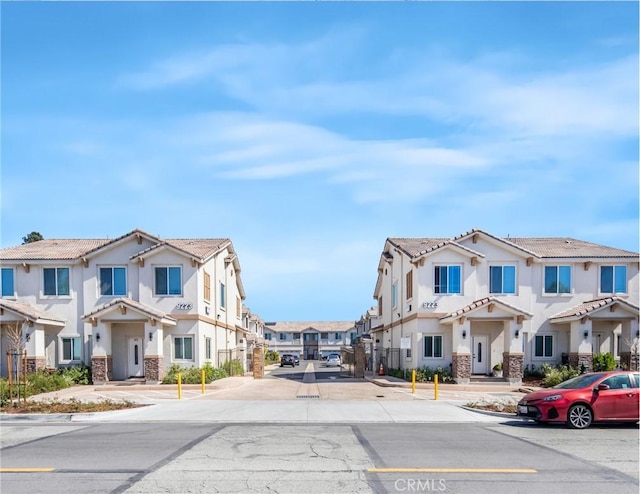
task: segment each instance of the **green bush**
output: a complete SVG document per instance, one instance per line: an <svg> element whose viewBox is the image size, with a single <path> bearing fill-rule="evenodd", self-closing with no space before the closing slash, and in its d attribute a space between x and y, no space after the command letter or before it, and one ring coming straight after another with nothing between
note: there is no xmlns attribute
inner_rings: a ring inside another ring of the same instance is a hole
<svg viewBox="0 0 640 494"><path fill-rule="evenodd" d="M543 378L545 377L545 374L542 368L538 368L534 365L532 365L530 369L528 364L524 370L524 377L528 377Z"/></svg>
<svg viewBox="0 0 640 494"><path fill-rule="evenodd" d="M266 351L265 354L265 364L267 365L280 362L280 356L278 351Z"/></svg>
<svg viewBox="0 0 640 494"><path fill-rule="evenodd" d="M430 382L434 381L434 377L437 373L439 382L452 382L453 378L450 372L441 367L433 369L427 366L417 369L416 370L416 382Z"/></svg>
<svg viewBox="0 0 640 494"><path fill-rule="evenodd" d="M208 363L201 368L197 368L193 367L189 368L183 368L176 364L172 365L165 376L162 381L163 384L177 384L178 380L178 374L181 374L181 384L201 384L201 371L205 370L205 383L208 384L214 381L228 376L227 372L221 368L214 368Z"/></svg>
<svg viewBox="0 0 640 494"><path fill-rule="evenodd" d="M228 375L233 376L244 375L244 369L241 363L238 359L234 359L224 363L222 367L227 373Z"/></svg>
<svg viewBox="0 0 640 494"><path fill-rule="evenodd" d="M552 387L571 378L578 376L581 372L577 369L569 366L552 366L548 364L544 364L541 366L545 376L542 385L545 387Z"/></svg>
<svg viewBox="0 0 640 494"><path fill-rule="evenodd" d="M595 372L606 371L611 371L616 369L617 365L615 358L612 353L609 352L597 354L593 356L593 369Z"/></svg>

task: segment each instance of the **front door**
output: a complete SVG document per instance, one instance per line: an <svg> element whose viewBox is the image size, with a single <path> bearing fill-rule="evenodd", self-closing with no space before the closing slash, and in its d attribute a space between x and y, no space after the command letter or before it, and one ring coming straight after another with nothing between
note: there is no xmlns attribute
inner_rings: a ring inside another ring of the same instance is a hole
<svg viewBox="0 0 640 494"><path fill-rule="evenodd" d="M487 336L472 336L472 374L487 374L489 368L487 359L488 355L488 340Z"/></svg>
<svg viewBox="0 0 640 494"><path fill-rule="evenodd" d="M129 338L128 353L128 363L129 377L143 377L143 362L144 362L142 350L142 338Z"/></svg>

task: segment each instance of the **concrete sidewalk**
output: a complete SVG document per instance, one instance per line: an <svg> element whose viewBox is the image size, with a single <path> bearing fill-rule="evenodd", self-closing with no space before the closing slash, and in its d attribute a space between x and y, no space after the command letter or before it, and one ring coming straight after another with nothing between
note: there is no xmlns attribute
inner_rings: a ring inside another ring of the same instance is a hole
<svg viewBox="0 0 640 494"><path fill-rule="evenodd" d="M514 405L524 394L519 388L503 384L461 386L453 384L440 384L437 401L433 384L418 383L413 393L411 383L387 376L378 376L367 379L336 378L332 379L317 379L311 363L305 370L302 379L291 379L269 375L268 368L263 380L247 376L225 378L205 386L203 394L201 385L182 385L180 400L177 385L152 385L122 383L98 386L79 386L31 397L31 400L125 401L151 405L140 408L111 412L57 416L58 420L78 422L89 421L203 421L229 422L329 422L334 423L371 422L468 422L506 420L514 417L497 416L463 408L467 403L497 402ZM2 421L27 419L18 415L3 415ZM39 415L38 420L55 420L54 416Z"/></svg>

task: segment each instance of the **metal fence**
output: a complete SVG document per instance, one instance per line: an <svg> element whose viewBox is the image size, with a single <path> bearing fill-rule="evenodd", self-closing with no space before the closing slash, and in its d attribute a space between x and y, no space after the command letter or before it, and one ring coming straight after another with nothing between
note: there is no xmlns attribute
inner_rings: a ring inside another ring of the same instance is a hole
<svg viewBox="0 0 640 494"><path fill-rule="evenodd" d="M240 375L244 375L244 366L245 362L241 359L245 358L239 350L236 348L234 349L218 350L218 367L225 368L230 376ZM240 365L234 365L232 364L235 359Z"/></svg>

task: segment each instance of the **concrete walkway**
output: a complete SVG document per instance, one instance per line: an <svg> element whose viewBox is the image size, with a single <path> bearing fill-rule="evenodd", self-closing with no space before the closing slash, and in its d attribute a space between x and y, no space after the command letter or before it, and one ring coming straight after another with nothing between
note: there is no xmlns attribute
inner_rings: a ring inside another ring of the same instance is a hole
<svg viewBox="0 0 640 494"><path fill-rule="evenodd" d="M57 416L37 416L38 420L66 420L75 422L96 421L192 421L289 423L294 422L341 423L364 422L472 422L510 420L516 417L483 413L463 408L465 404L483 402L516 403L525 394L518 388L506 384L466 385L443 384L439 386L437 401L433 384L418 383L413 393L411 383L387 376L377 376L366 379L337 378L333 379L317 379L312 364L307 364L302 380L269 375L268 368L263 379L255 379L249 376L224 378L204 387L204 394L201 385L183 385L179 400L177 385L151 385L122 383L98 386L80 386L35 396L30 400L127 401L149 405L140 408L111 412ZM25 420L24 416L4 415L1 420Z"/></svg>

